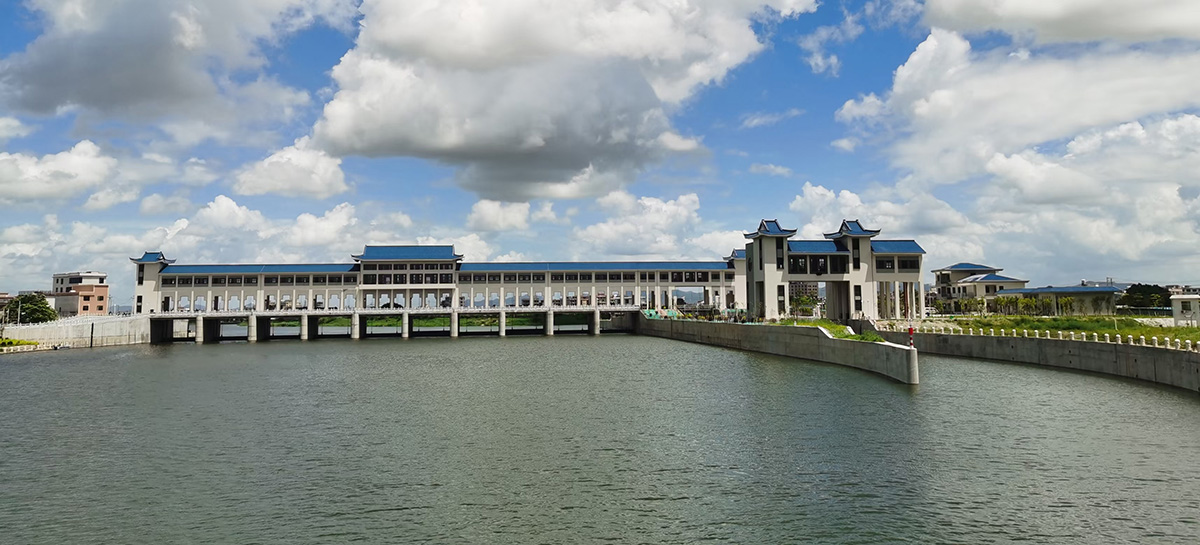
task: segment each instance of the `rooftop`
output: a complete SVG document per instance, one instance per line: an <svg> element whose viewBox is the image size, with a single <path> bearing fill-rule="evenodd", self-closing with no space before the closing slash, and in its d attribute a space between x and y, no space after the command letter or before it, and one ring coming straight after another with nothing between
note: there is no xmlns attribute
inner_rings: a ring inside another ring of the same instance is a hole
<svg viewBox="0 0 1200 545"><path fill-rule="evenodd" d="M375 246L367 245L362 254L352 256L356 261L371 260L461 260L463 256L455 254L453 245L385 245Z"/></svg>
<svg viewBox="0 0 1200 545"><path fill-rule="evenodd" d="M763 219L755 232L744 234L745 238L756 238L760 236L784 236L789 237L795 234L797 230L791 229L787 229L781 228L777 220L773 219Z"/></svg>
<svg viewBox="0 0 1200 545"><path fill-rule="evenodd" d="M723 271L729 269L729 264L723 261L688 262L659 261L655 262L507 262L461 263L460 272L566 272L579 271L583 272L598 271Z"/></svg>
<svg viewBox="0 0 1200 545"><path fill-rule="evenodd" d="M131 261L137 263L165 263L169 264L175 262L175 260L168 260L162 252L144 252L143 256L136 258L130 258Z"/></svg>
<svg viewBox="0 0 1200 545"><path fill-rule="evenodd" d="M1113 286L1068 286L1062 287L1047 286L1036 288L1027 288L1007 290L1001 292L1006 295L1013 294L1021 295L1026 294L1093 294L1110 293L1114 294L1123 291L1118 288Z"/></svg>
<svg viewBox="0 0 1200 545"><path fill-rule="evenodd" d="M881 230L873 230L864 228L861 224L859 220L843 220L839 230L833 233L828 233L823 236L828 239L833 239L840 238L844 236L860 236L875 237Z"/></svg>
<svg viewBox="0 0 1200 545"><path fill-rule="evenodd" d="M960 283L996 282L1027 282L1027 280L1022 280L991 273L986 274L981 274L970 276L960 280Z"/></svg>
<svg viewBox="0 0 1200 545"><path fill-rule="evenodd" d="M952 265L932 271L932 272L951 271L977 271L998 272L1004 269L971 263L963 262Z"/></svg>
<svg viewBox="0 0 1200 545"><path fill-rule="evenodd" d="M873 253L890 254L925 254L925 252L919 244L913 240L871 240L871 249Z"/></svg>
<svg viewBox="0 0 1200 545"><path fill-rule="evenodd" d="M168 265L161 274L248 274L271 273L327 273L356 272L360 267L355 263L348 263L344 264L210 264L188 265Z"/></svg>

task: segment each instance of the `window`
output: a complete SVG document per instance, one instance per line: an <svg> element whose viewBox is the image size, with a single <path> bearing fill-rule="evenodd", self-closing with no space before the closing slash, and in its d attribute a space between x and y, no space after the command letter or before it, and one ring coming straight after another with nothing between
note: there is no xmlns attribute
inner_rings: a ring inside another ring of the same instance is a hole
<svg viewBox="0 0 1200 545"><path fill-rule="evenodd" d="M389 271L393 269L393 265L389 263L384 263L386 264L379 264L378 266L378 270L382 271L389 270Z"/></svg>
<svg viewBox="0 0 1200 545"><path fill-rule="evenodd" d="M526 283L531 281L531 275L529 274L519 274L518 277L518 281L521 282Z"/></svg>
<svg viewBox="0 0 1200 545"><path fill-rule="evenodd" d="M551 274L551 282L562 282L564 278L564 274Z"/></svg>
<svg viewBox="0 0 1200 545"><path fill-rule="evenodd" d="M295 284L300 285L307 285L309 282L309 277L305 275L306 276L296 276L294 280L295 280Z"/></svg>
<svg viewBox="0 0 1200 545"><path fill-rule="evenodd" d="M408 270L408 265L403 263L393 264L393 270Z"/></svg>
<svg viewBox="0 0 1200 545"><path fill-rule="evenodd" d="M208 286L209 278L206 276L202 277L194 277L194 286L200 286L204 287Z"/></svg>
<svg viewBox="0 0 1200 545"><path fill-rule="evenodd" d="M696 278L697 282L705 283L709 281L709 272L696 272Z"/></svg>
<svg viewBox="0 0 1200 545"><path fill-rule="evenodd" d="M283 285L293 285L295 280L293 276L280 276L280 283Z"/></svg>
<svg viewBox="0 0 1200 545"><path fill-rule="evenodd" d="M327 284L332 285L340 285L342 281L341 275L329 275L327 278Z"/></svg>
<svg viewBox="0 0 1200 545"><path fill-rule="evenodd" d="M606 282L608 281L608 277L607 273L596 273L595 276L595 281L600 282Z"/></svg>
<svg viewBox="0 0 1200 545"><path fill-rule="evenodd" d="M782 314L786 312L786 305L785 286L781 285L777 285L777 304L778 312Z"/></svg>
<svg viewBox="0 0 1200 545"><path fill-rule="evenodd" d="M452 284L454 276L452 273L443 273L439 275L440 283L447 284Z"/></svg>
<svg viewBox="0 0 1200 545"><path fill-rule="evenodd" d="M391 284L392 275L387 273L377 275L377 284ZM362 275L364 284L367 284L366 277L367 275Z"/></svg>
<svg viewBox="0 0 1200 545"><path fill-rule="evenodd" d="M413 270L424 270L424 265L422 264L413 264L410 266L412 271Z"/></svg>
<svg viewBox="0 0 1200 545"><path fill-rule="evenodd" d="M623 273L622 280L626 282L630 282L635 281L636 277L635 273ZM627 292L627 295L631 293L632 292ZM626 304L631 304L630 302Z"/></svg>
<svg viewBox="0 0 1200 545"><path fill-rule="evenodd" d="M920 258L899 258L899 270L906 272L917 272L920 268Z"/></svg>
<svg viewBox="0 0 1200 545"><path fill-rule="evenodd" d="M648 280L647 273L643 272L644 273L640 273L640 279L642 282L646 282Z"/></svg>
<svg viewBox="0 0 1200 545"><path fill-rule="evenodd" d="M234 277L228 277L228 285L233 286L241 286L243 282L243 278L239 276Z"/></svg>
<svg viewBox="0 0 1200 545"><path fill-rule="evenodd" d="M369 263L371 264L364 263L362 266L362 270L366 271L369 270L375 270L379 269L377 264Z"/></svg>
<svg viewBox="0 0 1200 545"><path fill-rule="evenodd" d="M98 307L97 305L97 311L102 311L104 310L104 306L103 305L99 305Z"/></svg>
<svg viewBox="0 0 1200 545"><path fill-rule="evenodd" d="M533 277L533 281L536 282L544 282L545 280L545 274L534 274Z"/></svg>
<svg viewBox="0 0 1200 545"><path fill-rule="evenodd" d="M811 256L809 259L810 273L818 275L826 274L828 271L828 260L826 256Z"/></svg>
<svg viewBox="0 0 1200 545"><path fill-rule="evenodd" d="M455 267L453 263L444 263L440 264L440 270L454 270Z"/></svg>
<svg viewBox="0 0 1200 545"><path fill-rule="evenodd" d="M506 283L515 283L517 280L517 275L515 274L504 274L503 277L503 281Z"/></svg>
<svg viewBox="0 0 1200 545"><path fill-rule="evenodd" d="M89 301L91 300L91 296L86 295L82 297L84 301Z"/></svg>
<svg viewBox="0 0 1200 545"><path fill-rule="evenodd" d="M104 296L102 295L100 296L98 296L97 299L99 301L104 301Z"/></svg>
<svg viewBox="0 0 1200 545"><path fill-rule="evenodd" d="M470 283L472 275L468 274L460 274L459 277L459 283Z"/></svg>
<svg viewBox="0 0 1200 545"><path fill-rule="evenodd" d="M496 283L500 282L502 277L501 274L488 274L487 277L488 282Z"/></svg>
<svg viewBox="0 0 1200 545"><path fill-rule="evenodd" d="M780 237L776 237L776 265L778 270L784 269L784 249L785 239Z"/></svg>
<svg viewBox="0 0 1200 545"><path fill-rule="evenodd" d="M83 281L82 277L70 277L68 281L69 284L79 284Z"/></svg>
<svg viewBox="0 0 1200 545"><path fill-rule="evenodd" d="M854 285L854 302L855 310L861 312L862 310L862 285Z"/></svg>
<svg viewBox="0 0 1200 545"><path fill-rule="evenodd" d="M995 293L996 289L996 287L991 285L987 285L986 287L985 285L985 293L987 294L991 294Z"/></svg>
<svg viewBox="0 0 1200 545"><path fill-rule="evenodd" d="M376 284L377 278L375 274L363 274L362 276L363 284Z"/></svg>
<svg viewBox="0 0 1200 545"><path fill-rule="evenodd" d="M890 272L894 271L895 267L895 260L891 257L885 258L876 258L876 270L883 272Z"/></svg>
<svg viewBox="0 0 1200 545"><path fill-rule="evenodd" d="M726 272L725 275L725 280L727 281L731 281L735 280L735 273L731 272Z"/></svg>
<svg viewBox="0 0 1200 545"><path fill-rule="evenodd" d="M324 285L326 282L326 278L324 275L312 276L312 283L315 285Z"/></svg>
<svg viewBox="0 0 1200 545"><path fill-rule="evenodd" d="M860 240L856 238L852 238L852 251L853 267L855 270L859 270L861 266L860 255Z"/></svg>
<svg viewBox="0 0 1200 545"><path fill-rule="evenodd" d="M212 286L225 286L227 283L227 277L216 276L212 278Z"/></svg>
<svg viewBox="0 0 1200 545"><path fill-rule="evenodd" d="M181 286L191 286L192 284L192 278L190 277L180 277L178 280L178 285Z"/></svg>
<svg viewBox="0 0 1200 545"><path fill-rule="evenodd" d="M679 283L683 282L683 276L682 272L670 272L670 281L674 283Z"/></svg>
<svg viewBox="0 0 1200 545"><path fill-rule="evenodd" d="M807 262L808 260L806 256L801 256L789 255L788 260L788 274L808 274L808 266Z"/></svg>
<svg viewBox="0 0 1200 545"><path fill-rule="evenodd" d="M694 272L689 271L684 273L684 281L688 283L692 283L696 282L696 277Z"/></svg>
<svg viewBox="0 0 1200 545"><path fill-rule="evenodd" d="M837 255L833 256L830 256L830 274L844 274L848 272L849 262L849 256L843 255Z"/></svg>
<svg viewBox="0 0 1200 545"><path fill-rule="evenodd" d="M659 275L659 281L661 282L665 282L669 280L669 273L667 272L660 272Z"/></svg>
<svg viewBox="0 0 1200 545"><path fill-rule="evenodd" d="M566 274L565 276L565 280L569 282L578 282L579 278L578 279L578 274L574 273L570 273L572 274Z"/></svg>
<svg viewBox="0 0 1200 545"><path fill-rule="evenodd" d="M264 285L271 286L278 285L279 281L279 276L265 276L264 279Z"/></svg>
<svg viewBox="0 0 1200 545"><path fill-rule="evenodd" d="M421 274L410 274L409 277L409 284L423 284L423 278Z"/></svg>
<svg viewBox="0 0 1200 545"><path fill-rule="evenodd" d="M137 271L137 285L143 285L144 277L144 268L145 268L144 264L139 264ZM56 279L56 282L61 283L61 279Z"/></svg>
<svg viewBox="0 0 1200 545"><path fill-rule="evenodd" d="M82 308L83 311L87 311L89 310L89 306L88 305L84 305Z"/></svg>
<svg viewBox="0 0 1200 545"><path fill-rule="evenodd" d="M1181 310L1186 312L1190 312L1192 310L1192 306L1190 301L1181 301Z"/></svg>
<svg viewBox="0 0 1200 545"><path fill-rule="evenodd" d="M408 275L403 273L395 274L391 275L393 280L393 284L406 284L407 282Z"/></svg>
<svg viewBox="0 0 1200 545"><path fill-rule="evenodd" d="M433 273L429 273L424 275L424 282L427 284L438 284L438 275Z"/></svg>

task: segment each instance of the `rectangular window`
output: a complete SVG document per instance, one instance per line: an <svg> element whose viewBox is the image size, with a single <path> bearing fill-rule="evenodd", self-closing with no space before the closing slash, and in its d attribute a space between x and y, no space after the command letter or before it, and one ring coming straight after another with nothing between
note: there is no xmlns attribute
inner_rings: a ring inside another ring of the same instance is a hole
<svg viewBox="0 0 1200 545"><path fill-rule="evenodd" d="M84 301L89 301L91 300L91 296L86 295L82 297Z"/></svg>
<svg viewBox="0 0 1200 545"><path fill-rule="evenodd" d="M854 304L855 310L861 312L863 307L862 302L862 285L854 285Z"/></svg>
<svg viewBox="0 0 1200 545"><path fill-rule="evenodd" d="M209 280L207 276L202 277L194 277L194 285L204 287L208 286L208 282Z"/></svg>
<svg viewBox="0 0 1200 545"><path fill-rule="evenodd" d="M828 273L828 260L826 256L809 256L809 268L810 274L820 275Z"/></svg>
<svg viewBox="0 0 1200 545"><path fill-rule="evenodd" d="M565 274L565 280L568 282L578 282L579 278L577 273L573 273L569 274Z"/></svg>
<svg viewBox="0 0 1200 545"><path fill-rule="evenodd" d="M398 274L391 274L392 278L393 284L406 284L407 282L408 275L403 273Z"/></svg>
<svg viewBox="0 0 1200 545"><path fill-rule="evenodd" d="M727 281L731 281L735 280L735 273L731 272L727 272L726 274L725 272L725 280Z"/></svg>
<svg viewBox="0 0 1200 545"><path fill-rule="evenodd" d="M670 281L674 283L683 283L683 272L670 272Z"/></svg>
<svg viewBox="0 0 1200 545"><path fill-rule="evenodd" d="M1192 310L1192 306L1190 301L1181 301L1181 310L1184 311L1190 311Z"/></svg>
<svg viewBox="0 0 1200 545"><path fill-rule="evenodd" d="M785 264L784 251L785 239L778 237L776 239L776 265L778 270L784 269Z"/></svg>
<svg viewBox="0 0 1200 545"><path fill-rule="evenodd" d="M861 266L860 253L860 240L856 238L852 238L852 254L853 266L854 270L860 270Z"/></svg>
<svg viewBox="0 0 1200 545"><path fill-rule="evenodd" d="M533 281L536 282L545 282L545 274L534 274L533 277Z"/></svg>
<svg viewBox="0 0 1200 545"><path fill-rule="evenodd" d="M144 279L144 268L145 268L144 264L139 264L137 272L137 285L143 285ZM56 282L61 282L61 279L56 279Z"/></svg>
<svg viewBox="0 0 1200 545"><path fill-rule="evenodd" d="M378 264L378 270L383 271L389 271L393 269L393 265L389 263L386 263L382 264Z"/></svg>
<svg viewBox="0 0 1200 545"><path fill-rule="evenodd" d="M488 274L487 277L488 282L492 283L496 283L501 282L501 278L502 278L501 274Z"/></svg>
<svg viewBox="0 0 1200 545"><path fill-rule="evenodd" d="M530 274L519 274L518 277L518 281L524 283L530 282L532 277Z"/></svg>
<svg viewBox="0 0 1200 545"><path fill-rule="evenodd" d="M899 258L898 269L904 272L918 272L920 268L920 258Z"/></svg>
<svg viewBox="0 0 1200 545"><path fill-rule="evenodd" d="M191 286L192 284L192 278L190 277L180 277L178 280L178 285L181 286Z"/></svg>
<svg viewBox="0 0 1200 545"><path fill-rule="evenodd" d="M506 283L515 283L517 280L517 275L515 274L504 274L503 277L503 281Z"/></svg>
<svg viewBox="0 0 1200 545"><path fill-rule="evenodd" d="M434 284L438 283L438 275L433 273L423 275L425 284Z"/></svg>
<svg viewBox="0 0 1200 545"><path fill-rule="evenodd" d="M411 264L410 266L411 270L424 270L424 265L422 264L417 263L415 264Z"/></svg>
<svg viewBox="0 0 1200 545"><path fill-rule="evenodd" d="M329 275L327 278L327 284L332 285L340 285L342 281L341 275Z"/></svg>
<svg viewBox="0 0 1200 545"><path fill-rule="evenodd" d="M565 279L563 274L551 274L551 282L561 282Z"/></svg>
<svg viewBox="0 0 1200 545"><path fill-rule="evenodd" d="M633 273L623 273L622 278L623 282L631 282L635 281L636 275ZM628 292L626 293L630 293L632 292Z"/></svg>
<svg viewBox="0 0 1200 545"><path fill-rule="evenodd" d="M315 285L325 285L326 281L326 276L322 275L314 275L312 278L312 283Z"/></svg>
<svg viewBox="0 0 1200 545"><path fill-rule="evenodd" d="M376 274L362 274L362 283L368 285L372 285L377 283L377 278Z"/></svg>
<svg viewBox="0 0 1200 545"><path fill-rule="evenodd" d="M343 282L347 284L353 284L357 283L358 279L357 275L345 275L343 278Z"/></svg>
<svg viewBox="0 0 1200 545"><path fill-rule="evenodd" d="M105 298L102 294L101 296L98 296L97 299L99 301L104 301L104 297Z"/></svg>
<svg viewBox="0 0 1200 545"><path fill-rule="evenodd" d="M590 273L581 273L579 276L579 281L584 282L591 282L592 280L592 274Z"/></svg>
<svg viewBox="0 0 1200 545"><path fill-rule="evenodd" d="M807 258L806 256L789 255L788 260L788 274L808 274Z"/></svg>
<svg viewBox="0 0 1200 545"><path fill-rule="evenodd" d="M377 277L377 284L391 284L392 276L391 274L379 274ZM363 283L366 284L366 274L362 275L363 279Z"/></svg>
<svg viewBox="0 0 1200 545"><path fill-rule="evenodd" d="M232 276L234 277L229 277L227 281L229 286L241 286L243 282L243 278L240 276Z"/></svg>
<svg viewBox="0 0 1200 545"><path fill-rule="evenodd" d="M455 264L453 263L444 263L440 265L440 270L454 270L455 268Z"/></svg>
<svg viewBox="0 0 1200 545"><path fill-rule="evenodd" d="M460 274L459 277L458 282L461 283L468 283L468 285L471 281L471 275L469 274Z"/></svg>
<svg viewBox="0 0 1200 545"><path fill-rule="evenodd" d="M443 273L439 275L440 283L446 284L450 284L454 283L454 277L453 273Z"/></svg>
<svg viewBox="0 0 1200 545"><path fill-rule="evenodd" d="M378 265L373 263L364 263L361 268L365 271L373 271L378 269Z"/></svg>
<svg viewBox="0 0 1200 545"><path fill-rule="evenodd" d="M294 280L296 285L305 285L309 284L309 277L306 275L302 276L296 276Z"/></svg>
<svg viewBox="0 0 1200 545"><path fill-rule="evenodd" d="M696 281L698 282L705 283L709 281L709 272L696 272Z"/></svg>
<svg viewBox="0 0 1200 545"><path fill-rule="evenodd" d="M876 258L876 267L877 271L884 272L890 272L894 271L895 267L895 262L894 258L889 257L887 258Z"/></svg>
<svg viewBox="0 0 1200 545"><path fill-rule="evenodd" d="M659 275L659 280L660 282L664 282L669 281L669 273L667 272L660 272Z"/></svg>
<svg viewBox="0 0 1200 545"><path fill-rule="evenodd" d="M82 308L83 311L87 311L89 310L89 306L88 305L84 305Z"/></svg>
<svg viewBox="0 0 1200 545"><path fill-rule="evenodd" d="M649 279L647 273L643 272L639 275L640 281L645 282Z"/></svg>
<svg viewBox="0 0 1200 545"><path fill-rule="evenodd" d="M281 285L289 286L294 284L294 276L281 276L280 281Z"/></svg>
<svg viewBox="0 0 1200 545"><path fill-rule="evenodd" d="M595 281L600 282L606 282L608 281L608 277L607 273L596 273L595 276Z"/></svg>
<svg viewBox="0 0 1200 545"><path fill-rule="evenodd" d="M830 256L830 274L844 274L848 272L849 264L849 256L843 255Z"/></svg>
<svg viewBox="0 0 1200 545"><path fill-rule="evenodd" d="M213 286L223 286L227 285L227 278L220 276L214 276L212 279Z"/></svg>
<svg viewBox="0 0 1200 545"><path fill-rule="evenodd" d="M423 284L423 278L421 274L410 274L409 277L409 284Z"/></svg>
<svg viewBox="0 0 1200 545"><path fill-rule="evenodd" d="M97 311L102 311L104 310L104 306L103 305L99 305L98 307L97 305Z"/></svg>
<svg viewBox="0 0 1200 545"><path fill-rule="evenodd" d="M487 278L487 275L483 274L474 274L473 277L474 282L478 283L482 283L486 282Z"/></svg>
<svg viewBox="0 0 1200 545"><path fill-rule="evenodd" d="M398 263L393 265L393 270L408 270L408 265L404 263Z"/></svg>
<svg viewBox="0 0 1200 545"><path fill-rule="evenodd" d="M688 283L692 283L696 282L696 277L694 272L689 271L684 273L684 282Z"/></svg>
<svg viewBox="0 0 1200 545"><path fill-rule="evenodd" d="M265 276L264 279L264 286L273 286L278 285L279 281L279 276Z"/></svg>

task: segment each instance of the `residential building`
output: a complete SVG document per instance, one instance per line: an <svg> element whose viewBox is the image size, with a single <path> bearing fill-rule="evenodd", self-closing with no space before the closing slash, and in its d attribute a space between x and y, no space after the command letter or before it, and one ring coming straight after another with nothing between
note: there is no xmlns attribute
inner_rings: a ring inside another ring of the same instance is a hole
<svg viewBox="0 0 1200 545"><path fill-rule="evenodd" d="M104 315L109 313L110 299L106 273L93 271L79 271L73 272L53 274L52 287L46 300L59 315L65 317L87 315Z"/></svg>

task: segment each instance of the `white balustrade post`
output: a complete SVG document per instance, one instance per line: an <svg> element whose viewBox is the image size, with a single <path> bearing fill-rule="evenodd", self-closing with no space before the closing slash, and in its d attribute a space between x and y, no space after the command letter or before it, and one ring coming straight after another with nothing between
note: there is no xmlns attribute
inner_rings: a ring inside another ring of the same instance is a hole
<svg viewBox="0 0 1200 545"><path fill-rule="evenodd" d="M1064 340L1064 332L1060 331L1058 331L1058 339L1060 340Z"/></svg>
<svg viewBox="0 0 1200 545"><path fill-rule="evenodd" d="M1022 330L1023 336L1027 338L1028 336L1028 330Z"/></svg>
<svg viewBox="0 0 1200 545"><path fill-rule="evenodd" d="M1109 334L1105 334L1105 337L1104 342L1106 343L1110 343L1110 336Z"/></svg>
<svg viewBox="0 0 1200 545"><path fill-rule="evenodd" d="M1173 347L1177 350L1181 349L1181 340L1177 338L1176 338L1174 342L1175 346Z"/></svg>
<svg viewBox="0 0 1200 545"><path fill-rule="evenodd" d="M1155 347L1159 347L1159 338L1156 336L1152 336L1152 340L1154 348Z"/></svg>

